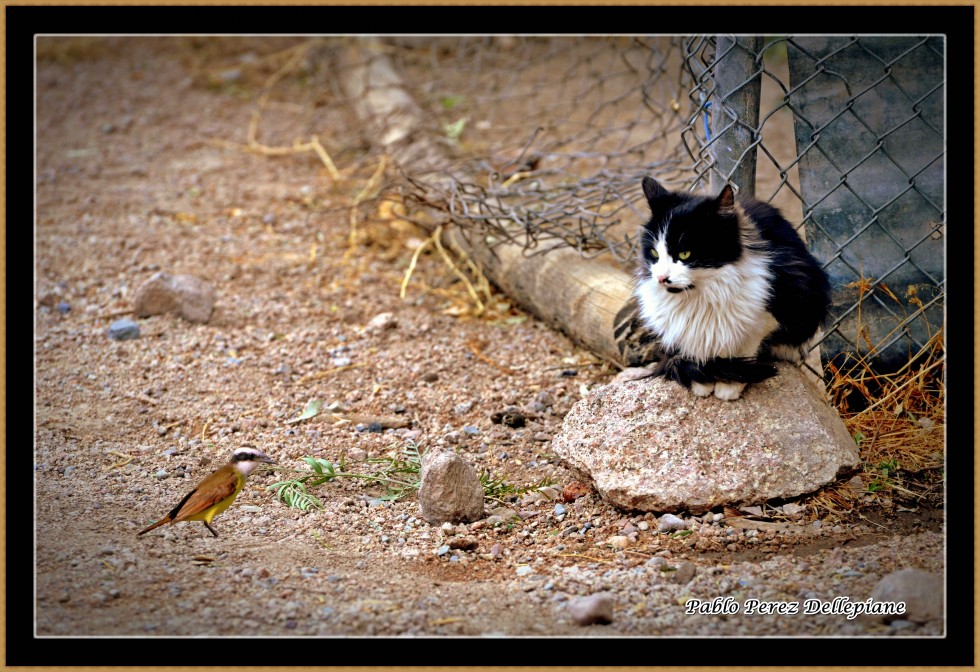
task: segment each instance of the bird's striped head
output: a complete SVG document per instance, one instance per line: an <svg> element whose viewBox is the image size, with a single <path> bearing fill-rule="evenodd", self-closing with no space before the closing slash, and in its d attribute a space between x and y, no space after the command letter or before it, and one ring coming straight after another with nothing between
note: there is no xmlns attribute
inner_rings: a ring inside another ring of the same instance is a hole
<svg viewBox="0 0 980 672"><path fill-rule="evenodd" d="M263 452L252 446L244 446L235 450L230 463L246 476L256 467L261 463L276 463L273 459Z"/></svg>

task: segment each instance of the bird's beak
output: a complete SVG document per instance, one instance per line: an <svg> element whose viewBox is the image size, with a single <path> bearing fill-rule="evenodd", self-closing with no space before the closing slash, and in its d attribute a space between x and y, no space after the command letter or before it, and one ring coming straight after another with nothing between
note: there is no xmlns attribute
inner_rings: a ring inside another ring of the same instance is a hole
<svg viewBox="0 0 980 672"><path fill-rule="evenodd" d="M258 458L258 460L265 463L276 464L276 461L270 457L266 455L262 456L263 457Z"/></svg>

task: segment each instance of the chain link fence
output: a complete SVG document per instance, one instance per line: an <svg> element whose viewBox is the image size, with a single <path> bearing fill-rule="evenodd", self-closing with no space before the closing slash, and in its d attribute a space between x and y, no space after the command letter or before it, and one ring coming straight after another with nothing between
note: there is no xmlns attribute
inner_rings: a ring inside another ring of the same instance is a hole
<svg viewBox="0 0 980 672"><path fill-rule="evenodd" d="M648 216L639 183L650 174L673 187L715 194L725 182L779 207L798 228L832 279L833 306L820 346L825 361L837 369L859 363L892 372L916 357L941 332L944 322L945 57L942 37L694 36L638 37L390 37L382 40L384 57L397 74L399 91L409 91L423 125L411 130L439 149L440 161L398 161L402 194L439 211L445 219L478 236L488 245L519 244L526 256L541 255L562 246L631 271L636 253L636 232ZM357 90L359 98L393 86L387 74Z"/></svg>
<svg viewBox="0 0 980 672"><path fill-rule="evenodd" d="M839 369L857 358L883 371L894 371L923 351L943 325L944 288L945 68L943 39L938 37L788 37L770 38L693 37L685 40L685 66L693 82L689 98L695 109L681 135L693 163L692 187L716 190L729 179L746 192L779 205L800 227L813 253L824 264L832 283L832 317L823 338L823 354ZM790 132L795 143L777 141Z"/></svg>

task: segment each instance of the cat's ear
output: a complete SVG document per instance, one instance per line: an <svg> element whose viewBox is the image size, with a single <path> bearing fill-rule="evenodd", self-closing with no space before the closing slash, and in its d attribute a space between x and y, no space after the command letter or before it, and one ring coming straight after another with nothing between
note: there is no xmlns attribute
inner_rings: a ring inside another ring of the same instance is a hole
<svg viewBox="0 0 980 672"><path fill-rule="evenodd" d="M648 201L651 205L662 196L668 192L658 181L651 177L647 176L642 179L642 186L644 194Z"/></svg>
<svg viewBox="0 0 980 672"><path fill-rule="evenodd" d="M726 184L723 188L717 199L719 211L728 211L734 209L734 192L732 187L730 184Z"/></svg>

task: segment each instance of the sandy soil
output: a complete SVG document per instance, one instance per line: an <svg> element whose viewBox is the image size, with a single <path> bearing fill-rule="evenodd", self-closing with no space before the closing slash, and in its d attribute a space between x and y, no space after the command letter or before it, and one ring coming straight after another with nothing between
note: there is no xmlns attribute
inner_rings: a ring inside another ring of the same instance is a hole
<svg viewBox="0 0 980 672"><path fill-rule="evenodd" d="M725 596L789 601L845 596L864 601L880 577L903 566L944 573L944 517L939 500L908 508L866 506L860 516L816 522L812 511L780 528L740 529L712 519L696 520L689 535L658 534L656 516L614 510L591 493L570 503L552 499L575 479L548 448L565 414L587 389L608 382L616 372L499 296L489 318L457 316L466 294L438 256L423 254L403 301L398 292L412 254L412 233L370 220L352 248L349 205L377 164L353 133L327 133L340 121L317 108L305 82L297 80L264 112L262 141L273 146L320 131L346 179L335 185L313 154L268 157L213 143L214 138L243 144L257 92L246 79L210 80L201 64L252 46L196 44L190 38L47 46L37 71L36 418L35 440L36 540L35 634L39 636L473 636L596 637L806 635L861 636L942 635L944 622L890 624L835 615L764 617L686 615L684 601ZM518 519L444 529L421 521L415 496L383 502L384 488L364 479L340 478L315 489L325 508L303 512L285 507L267 487L288 472L254 474L232 508L215 520L216 539L199 522L163 527L137 539L136 532L163 515L196 483L245 443L261 447L286 468L301 469L306 455L344 463L353 473L374 474L384 456L399 456L407 446L455 448L479 470L517 486L546 481L554 488L502 503L487 500L487 514L506 504ZM216 286L217 308L208 324L193 324L170 314L141 319L139 339L115 342L106 335L111 322L130 315L135 289L160 270L199 276ZM596 592L609 592L616 602L611 624L578 625L568 604ZM529 421L513 429L490 419L508 406L518 406ZM357 431L366 418L398 419L406 426L381 432ZM290 424L312 398L323 401L323 412L311 420ZM438 551L455 536L473 540L472 550ZM392 327L374 330L371 319L391 312Z"/></svg>

